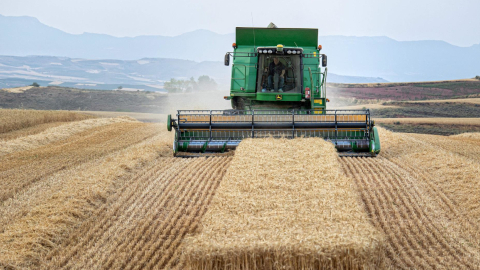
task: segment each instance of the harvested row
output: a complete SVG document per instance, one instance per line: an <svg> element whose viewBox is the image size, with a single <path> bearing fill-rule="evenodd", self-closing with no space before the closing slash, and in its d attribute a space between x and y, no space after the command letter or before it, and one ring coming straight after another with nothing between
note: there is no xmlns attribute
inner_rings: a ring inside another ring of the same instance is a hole
<svg viewBox="0 0 480 270"><path fill-rule="evenodd" d="M129 117L117 117L119 118L96 119L92 119L70 123L56 127L52 127L40 133L24 137L20 137L13 140L0 142L0 156L33 149L45 145L66 139L74 135L80 135L86 131L88 133L91 129L113 124L120 123L139 122Z"/></svg>
<svg viewBox="0 0 480 270"><path fill-rule="evenodd" d="M480 161L471 150L476 148L472 144L472 148L462 146L456 136L452 136L451 146L446 146L445 141L436 136L421 136L395 133L382 130L381 139L384 146L383 156L398 166L410 172L429 188L425 189L447 206L461 226L461 230L471 232L473 239L472 245L480 246L480 231L478 227L480 220L480 179Z"/></svg>
<svg viewBox="0 0 480 270"><path fill-rule="evenodd" d="M194 232L211 199L231 161L231 157L180 159L167 158L159 160L157 165L130 181L116 196L112 196L110 200L77 230L73 233L65 244L47 256L44 268L91 269L107 268L116 269L170 269L178 266L180 244L185 236Z"/></svg>
<svg viewBox="0 0 480 270"><path fill-rule="evenodd" d="M245 139L237 149L232 163L202 221L202 231L186 239L183 253L184 269L379 269L383 268L383 237L370 223L368 217L360 205L360 198L352 187L353 181L345 177L341 170L334 145L319 138L277 139Z"/></svg>
<svg viewBox="0 0 480 270"><path fill-rule="evenodd" d="M375 159L361 158L342 158L341 162L347 175L356 180L357 188L361 194L364 205L376 228L380 229L385 234L387 246L385 250L387 266L396 269L477 269L479 264L477 250L470 247L467 243L468 237L457 230L456 221L451 219L446 205L439 203L437 198L430 193L420 179L386 159L379 157Z"/></svg>
<svg viewBox="0 0 480 270"><path fill-rule="evenodd" d="M119 123L100 127L87 130L78 134L71 136L57 144L50 144L31 150L8 155L3 157L0 166L0 201L4 201L9 198L13 197L16 193L34 183L54 173L96 158L99 158L111 152L119 150L142 141L153 136L158 132L159 126L153 125L147 125L137 122L130 123Z"/></svg>
<svg viewBox="0 0 480 270"><path fill-rule="evenodd" d="M480 140L475 140L473 136L479 133L465 133L470 135L470 137L465 137L468 136L464 134L459 137L457 135L451 136L440 136L420 134L411 134L410 136L424 142L428 143L432 145L432 147L440 148L448 152L454 153L461 156L466 157L474 161L480 162Z"/></svg>
<svg viewBox="0 0 480 270"><path fill-rule="evenodd" d="M51 123L39 124L37 125L21 129L12 131L5 133L0 133L0 141L6 141L28 136L38 134L50 128L60 126L65 124L69 122L53 122Z"/></svg>
<svg viewBox="0 0 480 270"><path fill-rule="evenodd" d="M3 202L0 206L1 225L0 234L0 268L5 267L35 268L42 265L45 255L63 243L70 233L101 206L106 203L107 199L114 194L131 179L144 174L144 170L154 165L161 155L171 154L170 141L161 135L139 141L134 136L130 136L132 145L125 148L115 148L98 145L99 148L112 151L103 156L99 155L80 164L65 168L51 174L28 186L11 198ZM142 124L145 130L155 126ZM138 127L136 131L141 134L142 127Z"/></svg>
<svg viewBox="0 0 480 270"><path fill-rule="evenodd" d="M0 133L4 133L22 129L38 125L47 123L60 122L67 122L78 121L87 119L94 118L93 116L80 113L65 111L42 111L32 110L10 109L0 109Z"/></svg>

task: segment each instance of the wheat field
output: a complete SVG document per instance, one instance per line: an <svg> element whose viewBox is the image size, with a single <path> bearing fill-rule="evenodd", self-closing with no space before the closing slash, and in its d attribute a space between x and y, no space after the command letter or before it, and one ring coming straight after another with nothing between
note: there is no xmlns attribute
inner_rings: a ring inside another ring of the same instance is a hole
<svg viewBox="0 0 480 270"><path fill-rule="evenodd" d="M387 238L386 259L389 266L394 269L479 269L480 261L480 182L479 153L480 140L468 140L472 137L478 138L478 135L469 136L459 135L449 137L430 135L394 133L381 129L383 153L375 159L361 158L340 158L345 173L355 180L366 210L372 218L373 224L383 232Z"/></svg>
<svg viewBox="0 0 480 270"><path fill-rule="evenodd" d="M351 269L371 269L383 267L383 237L370 223L368 217L359 204L360 199L353 188L353 181L341 172L334 145L320 138L301 138L293 140L267 138L269 139L245 139L235 152L235 156L218 190L216 195L202 221L202 232L186 240L184 253L186 269Z"/></svg>
<svg viewBox="0 0 480 270"><path fill-rule="evenodd" d="M30 127L48 123L63 122L68 122L88 119L94 116L74 112L62 111L41 111L33 110L11 109L1 109L0 118L0 133L5 133L16 130L23 129Z"/></svg>
<svg viewBox="0 0 480 270"><path fill-rule="evenodd" d="M47 122L40 121L0 132L0 269L181 269L192 268L192 240L204 235L216 226L230 229L223 236L234 244L248 246L255 241L232 237L234 231L249 232L249 237L262 235L273 241L283 231L283 236L277 239L294 249L315 254L310 242L295 242L294 237L309 234L316 243L349 243L363 250L354 253L361 259L363 253L369 255L357 269L480 269L480 133L469 133L452 136L395 133L379 128L383 152L376 158L339 158L335 153L311 148L329 147L322 141L308 142L283 140L242 142L245 152L240 149L234 155L183 159L171 157L173 134L166 131L164 125L142 123L128 117L106 118L84 118L80 113L75 119ZM263 217L285 220L285 224L259 223L253 219L240 220L215 218L209 211L230 209L221 207L221 202L233 209L264 211L262 196L273 196L277 192L282 195L270 207L276 206L276 214ZM233 187L254 191L257 197L249 197L233 191ZM360 239L369 236L381 241L375 248ZM289 260L293 253L277 253L281 260ZM253 179L267 179L271 175L277 181L256 183ZM324 200L315 205L315 193L323 193ZM0 119L6 119L11 110L0 110ZM298 200L287 200L294 195L305 200L296 206ZM228 252L223 245L217 245L217 253ZM327 185L316 187L316 183L328 183L328 179L335 179ZM286 182L291 189L277 190ZM272 143L277 147L277 152L268 150ZM220 269L212 264L201 269ZM311 180L302 189L301 181ZM287 225L297 226L298 230L289 229ZM305 160L315 160L315 163L301 163ZM318 172L325 172L325 178L318 176ZM320 233L325 232L344 232L339 234ZM321 269L315 266L304 269ZM318 235L311 228L320 230Z"/></svg>

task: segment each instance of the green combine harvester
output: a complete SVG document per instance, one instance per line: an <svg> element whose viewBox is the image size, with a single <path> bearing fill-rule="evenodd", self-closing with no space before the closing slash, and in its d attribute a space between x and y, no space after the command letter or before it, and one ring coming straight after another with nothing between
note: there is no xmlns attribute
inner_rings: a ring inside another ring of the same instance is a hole
<svg viewBox="0 0 480 270"><path fill-rule="evenodd" d="M231 102L232 110L179 110L175 118L168 116L167 127L169 131L175 128L175 138L173 146L174 155L187 152L208 153L234 150L244 138L283 137L287 138L306 137L320 137L334 144L341 156L376 156L380 151L380 143L377 130L371 117L369 110L327 110L326 103L330 101L326 98L327 56L321 53L322 45L317 46L318 36L318 29L289 28L278 28L272 23L266 28L236 28L236 41L233 45L233 52L228 52L225 56L224 62L227 67L233 59L230 96L223 97Z"/></svg>

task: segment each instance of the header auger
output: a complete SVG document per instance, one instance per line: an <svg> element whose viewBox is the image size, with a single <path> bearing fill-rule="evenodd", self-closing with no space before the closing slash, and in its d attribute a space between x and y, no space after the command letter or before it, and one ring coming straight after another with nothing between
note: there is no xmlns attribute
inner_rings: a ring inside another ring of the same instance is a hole
<svg viewBox="0 0 480 270"><path fill-rule="evenodd" d="M169 131L175 128L174 154L189 152L205 153L226 151L235 149L244 138L280 137L290 138L303 137L320 137L333 143L342 156L376 156L380 151L380 143L377 130L371 117L369 110L327 110L325 104L329 101L326 97L327 56L320 53L322 46L317 44L318 29L281 28L236 28L236 41L233 45L234 51L225 55L225 65L230 65L230 58L233 58L230 96L224 97L232 103L232 110L214 110L178 111L175 119L168 115L167 127Z"/></svg>

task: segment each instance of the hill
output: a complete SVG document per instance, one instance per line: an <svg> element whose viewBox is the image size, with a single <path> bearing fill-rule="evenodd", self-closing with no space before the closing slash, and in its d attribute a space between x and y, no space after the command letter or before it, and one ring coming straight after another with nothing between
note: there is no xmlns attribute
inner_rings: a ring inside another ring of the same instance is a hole
<svg viewBox="0 0 480 270"><path fill-rule="evenodd" d="M187 79L191 77L197 78L202 75L209 75L219 83L229 82L230 69L226 67L220 62L205 61L199 62L178 59L156 58L145 58L137 60L115 60L109 59L93 60L51 56L30 56L26 57L6 56L0 56L0 78L4 83L1 87L13 87L17 84L26 83L30 84L34 81L39 81L45 84L66 86L107 90L112 90L120 86L126 87L130 84L132 88L147 90L161 90L164 81L174 78L180 78Z"/></svg>
<svg viewBox="0 0 480 270"><path fill-rule="evenodd" d="M235 41L234 34L219 34L206 30L198 30L173 37L157 36L115 37L103 34L86 33L78 35L73 35L43 24L33 17L10 17L0 15L0 44L0 55L24 56L29 55L55 55L73 58L134 60L145 58L172 58L197 61L221 61L225 52L232 51L231 44ZM332 73L350 76L371 77L375 78L380 77L388 81L423 81L468 78L476 76L480 68L480 44L469 47L458 47L442 41L398 41L385 37L319 36L319 44L323 45L323 52L329 56L329 69Z"/></svg>
<svg viewBox="0 0 480 270"><path fill-rule="evenodd" d="M121 85L124 89L152 91L163 91L163 82L172 78L181 79L197 78L202 75L207 75L211 77L225 89L229 90L231 67L225 67L222 61L207 61L197 62L188 60L165 58L144 58L137 60L123 60L103 59L97 60L50 56L28 56L24 57L12 56L0 56L0 88L8 88L29 85L35 81L42 86L57 85L68 87L108 90L116 89ZM341 83L359 83L368 82L372 83L385 82L385 80L378 78L343 76L329 73L329 81Z"/></svg>
<svg viewBox="0 0 480 270"><path fill-rule="evenodd" d="M168 100L167 95L153 92L133 91L104 91L80 89L49 86L51 87L34 87L18 93L0 90L0 108L6 108L13 109L17 108L43 110L76 110L126 112L164 113L168 105Z"/></svg>

